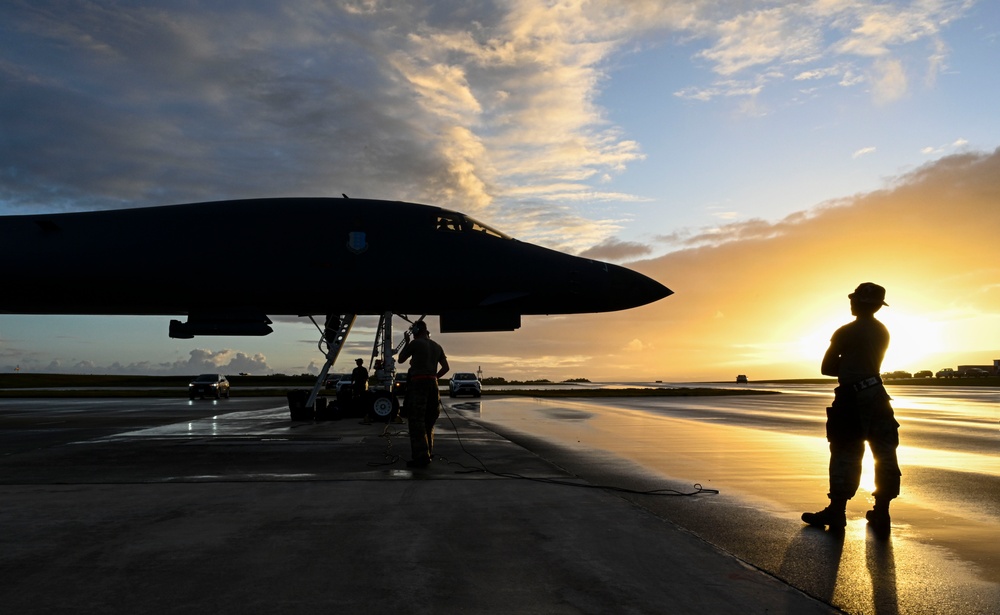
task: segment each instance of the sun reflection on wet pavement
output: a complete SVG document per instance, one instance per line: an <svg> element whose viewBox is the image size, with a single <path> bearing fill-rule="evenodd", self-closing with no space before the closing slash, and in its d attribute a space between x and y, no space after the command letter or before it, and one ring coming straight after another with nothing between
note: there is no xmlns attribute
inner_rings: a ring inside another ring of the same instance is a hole
<svg viewBox="0 0 1000 615"><path fill-rule="evenodd" d="M996 547L1000 541L1000 458L982 453L982 407L974 408L971 416L953 412L957 405L933 398L897 404L897 414L902 424L900 458L904 491L893 506L893 528L887 540L875 536L868 528L863 513L871 507L874 473L870 452L866 452L861 488L848 507L848 526L841 536L801 525L799 514L826 506L828 448L823 432L824 398L802 395L754 399L674 400L491 398L472 411L482 422L504 434L548 441L572 453L557 461L590 482L605 484L610 477L645 475L644 480L676 481L676 485L696 483L722 491L716 498L681 502L636 498L637 502L749 562L851 613L1000 613L1000 567ZM942 408L950 406L953 417L946 446L937 447L927 420L947 420ZM968 438L968 450L954 450L955 444ZM814 435L803 435L807 416Z"/></svg>

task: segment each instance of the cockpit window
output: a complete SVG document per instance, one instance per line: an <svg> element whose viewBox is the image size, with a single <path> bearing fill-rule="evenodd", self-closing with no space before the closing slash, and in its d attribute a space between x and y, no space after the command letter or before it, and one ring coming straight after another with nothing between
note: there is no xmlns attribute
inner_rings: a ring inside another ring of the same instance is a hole
<svg viewBox="0 0 1000 615"><path fill-rule="evenodd" d="M473 232L480 232L500 238L509 239L509 237L503 233L492 228L484 224L470 218L469 221L471 223Z"/></svg>
<svg viewBox="0 0 1000 615"><path fill-rule="evenodd" d="M443 214L438 216L437 221L437 230L442 231L463 231L464 218L456 214Z"/></svg>
<svg viewBox="0 0 1000 615"><path fill-rule="evenodd" d="M436 228L440 231L458 232L481 233L504 239L510 239L510 237L499 231L480 222L456 212L443 212L437 216Z"/></svg>

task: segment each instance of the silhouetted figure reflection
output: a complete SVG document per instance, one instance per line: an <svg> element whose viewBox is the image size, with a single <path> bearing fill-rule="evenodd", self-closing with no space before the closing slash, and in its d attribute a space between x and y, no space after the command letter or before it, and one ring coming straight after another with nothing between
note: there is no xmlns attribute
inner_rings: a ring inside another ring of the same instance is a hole
<svg viewBox="0 0 1000 615"><path fill-rule="evenodd" d="M810 525L838 530L846 527L846 503L855 495L860 483L865 441L870 445L875 462L875 508L866 514L870 528L883 535L888 533L890 526L889 504L898 495L900 487L900 473L896 453L898 445L898 424L895 420L889 397L880 378L881 363L889 344L889 332L873 315L885 304L885 288L866 281L849 296L854 321L840 328L834 333L822 363L821 373L839 378L833 403L827 410L826 432L831 454L829 467L830 503L824 510L814 513L803 513L802 520Z"/></svg>

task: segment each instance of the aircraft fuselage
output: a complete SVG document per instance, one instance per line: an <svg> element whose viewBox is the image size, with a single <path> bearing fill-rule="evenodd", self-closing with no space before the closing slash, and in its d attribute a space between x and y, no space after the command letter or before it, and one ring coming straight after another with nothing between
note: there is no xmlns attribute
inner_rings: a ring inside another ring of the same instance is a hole
<svg viewBox="0 0 1000 615"><path fill-rule="evenodd" d="M671 294L670 290L648 277L616 265L577 257L512 239L460 213L427 205L362 199L280 198L227 201L91 212L0 217L0 257L5 265L0 312L38 314L180 315L253 319L253 315L381 314L386 312L441 315L442 330L499 330L516 328L521 314L569 314L621 310L649 303Z"/></svg>

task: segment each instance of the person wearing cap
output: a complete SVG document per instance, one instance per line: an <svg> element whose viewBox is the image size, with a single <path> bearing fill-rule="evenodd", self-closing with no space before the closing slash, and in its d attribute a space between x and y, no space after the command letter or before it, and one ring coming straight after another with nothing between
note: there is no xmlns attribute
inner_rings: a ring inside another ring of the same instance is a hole
<svg viewBox="0 0 1000 615"><path fill-rule="evenodd" d="M414 337L411 341L409 332L403 333L406 343L396 359L401 363L411 359L407 380L407 389L405 405L411 445L411 460L407 462L407 467L426 467L433 457L433 446L434 440L433 429L439 415L440 395L438 380L446 374L450 368L443 348L431 339L426 323L419 319L411 328Z"/></svg>
<svg viewBox="0 0 1000 615"><path fill-rule="evenodd" d="M821 365L822 374L839 378L834 400L827 412L826 432L830 450L828 507L816 513L803 513L802 520L810 525L841 531L846 525L846 505L859 488L865 444L867 440L875 462L875 508L866 514L869 526L878 533L888 533L890 526L889 507L891 500L899 495L901 475L897 459L899 425L895 420L889 397L880 378L881 363L889 344L889 334L886 328L874 315L885 303L885 288L866 281L849 296L854 321L835 330Z"/></svg>
<svg viewBox="0 0 1000 615"><path fill-rule="evenodd" d="M360 408L363 403L365 395L367 391L369 375L368 371L364 366L364 360L361 358L356 358L356 367L352 370L351 379L352 405L356 408ZM366 412L366 420L369 418Z"/></svg>

